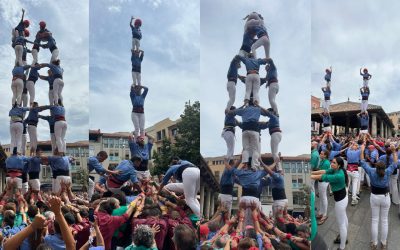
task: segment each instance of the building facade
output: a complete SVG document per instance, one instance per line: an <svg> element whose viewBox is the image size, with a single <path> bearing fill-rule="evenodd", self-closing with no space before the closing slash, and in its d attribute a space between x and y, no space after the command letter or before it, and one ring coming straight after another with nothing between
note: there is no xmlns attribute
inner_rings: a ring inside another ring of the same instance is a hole
<svg viewBox="0 0 400 250"><path fill-rule="evenodd" d="M305 204L305 195L302 189L303 185L310 185L310 167L309 163L310 159L310 155L295 156L297 157L287 156L283 156L282 166L284 171L285 190L288 201L288 211L295 213L302 213L306 207ZM224 156L217 157L204 158L207 164L213 173L218 182L219 182L225 167L224 164ZM267 186L263 191L260 199L264 212L271 206L273 202L271 189ZM233 198L233 210L237 210L242 191L239 185L235 184ZM262 157L263 161L267 164L272 164L272 158L270 154L263 154ZM238 159L239 155L234 157Z"/></svg>
<svg viewBox="0 0 400 250"><path fill-rule="evenodd" d="M394 136L400 136L400 111L396 111L398 112L394 112L388 113L388 115L394 126Z"/></svg>

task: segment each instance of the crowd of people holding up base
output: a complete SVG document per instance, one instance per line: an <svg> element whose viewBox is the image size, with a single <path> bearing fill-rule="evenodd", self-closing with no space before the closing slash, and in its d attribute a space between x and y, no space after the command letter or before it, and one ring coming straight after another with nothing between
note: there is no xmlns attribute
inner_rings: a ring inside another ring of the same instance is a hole
<svg viewBox="0 0 400 250"><path fill-rule="evenodd" d="M386 249L387 245L388 225L388 215L391 202L397 206L400 204L398 188L398 172L400 148L400 142L399 138L389 138L377 137L373 138L368 132L364 133L360 132L357 136L349 135L336 137L329 132L324 132L324 134L312 138L311 166L313 171L311 177L312 181L312 188L317 185L316 193L319 201L316 204L318 208L317 216L318 224L321 225L328 219L327 213L328 205L328 194L329 186L335 201L335 214L340 233L335 240L335 243L340 244L339 249L344 249L349 240L347 240L348 220L346 210L349 200L351 200L351 205L356 206L360 199L360 192L363 190L370 190L370 200L372 216L371 233L371 249L377 249L380 243L380 249ZM378 242L378 226L380 229L380 238Z"/></svg>
<svg viewBox="0 0 400 250"><path fill-rule="evenodd" d="M95 235L103 238L105 249L164 249L189 250L194 249L198 246L197 227L201 218L200 211L200 204L197 199L197 195L200 188L200 169L191 162L174 157L165 175L157 177L151 176L148 166L154 139L144 131L144 101L149 89L141 85L141 64L143 57L143 52L140 47L142 20L132 17L130 23L132 31L132 73L133 81L130 94L133 107L131 115L135 130L129 139L129 145L131 158L120 162L117 166L103 167L103 162L109 157L105 151L98 152L96 156L88 157L88 168L89 174L94 171L101 176L97 180L94 175L89 176L89 188L88 197L90 201L90 214L97 218L99 230Z"/></svg>

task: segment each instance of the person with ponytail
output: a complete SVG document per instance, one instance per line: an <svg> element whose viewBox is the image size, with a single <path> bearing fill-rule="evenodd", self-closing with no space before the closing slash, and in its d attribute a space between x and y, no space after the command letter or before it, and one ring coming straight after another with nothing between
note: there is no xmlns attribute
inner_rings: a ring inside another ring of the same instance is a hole
<svg viewBox="0 0 400 250"><path fill-rule="evenodd" d="M372 221L371 226L371 235L372 239L371 244L371 249L377 249L378 239L378 225L381 220L381 249L387 249L387 245L388 223L388 215L390 207L389 184L390 176L398 167L398 157L395 151L392 152L393 159L392 163L389 162L390 157L388 155L386 163L383 161L379 161L375 164L375 168L373 168L365 161L364 154L365 145L363 144L361 148L360 158L361 160L361 167L363 168L370 178L371 184L371 195L370 200Z"/></svg>
<svg viewBox="0 0 400 250"><path fill-rule="evenodd" d="M335 211L336 219L339 229L340 234L333 243L340 243L340 247L337 249L344 249L347 242L347 236L348 220L346 210L348 202L348 198L346 190L346 186L348 185L348 178L346 170L344 168L344 160L340 157L335 157L331 162L329 169L325 170L313 171L311 175L311 179L317 180L321 180L330 184L333 192L335 203Z"/></svg>
<svg viewBox="0 0 400 250"><path fill-rule="evenodd" d="M325 222L328 217L327 216L328 203L327 192L328 182L322 182L320 179L318 184L319 202L319 209L317 217L318 221L318 224L321 225ZM328 158L330 154L331 153L327 150L323 151L321 151L320 155L319 166L319 170L327 171L330 167L330 163ZM320 172L318 171L313 171L312 173L316 172Z"/></svg>

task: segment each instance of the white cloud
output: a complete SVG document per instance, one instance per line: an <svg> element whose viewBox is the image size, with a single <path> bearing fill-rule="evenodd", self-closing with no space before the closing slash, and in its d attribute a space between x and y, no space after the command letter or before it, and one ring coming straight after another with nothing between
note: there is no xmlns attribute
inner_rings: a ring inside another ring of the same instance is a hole
<svg viewBox="0 0 400 250"><path fill-rule="evenodd" d="M121 6L112 5L108 7L108 10L112 13L117 13L121 12Z"/></svg>

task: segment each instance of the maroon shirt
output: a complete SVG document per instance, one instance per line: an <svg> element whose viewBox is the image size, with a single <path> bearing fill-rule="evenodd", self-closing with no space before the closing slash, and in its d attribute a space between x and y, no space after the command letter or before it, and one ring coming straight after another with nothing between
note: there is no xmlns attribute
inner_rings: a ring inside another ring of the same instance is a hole
<svg viewBox="0 0 400 250"><path fill-rule="evenodd" d="M160 232L155 235L155 239L157 246L158 249L164 249L164 241L167 234L168 228L166 220L165 220L161 218L148 217L150 218L140 219L134 219L132 225L132 231L133 233L136 226L137 225L149 225L147 226L159 225L160 227Z"/></svg>
<svg viewBox="0 0 400 250"><path fill-rule="evenodd" d="M105 247L106 250L110 250L111 248L111 243L112 237L115 231L124 223L129 219L129 217L126 213L121 216L112 216L107 213L101 212L96 212L96 215L98 220L100 232L101 232L104 239Z"/></svg>

